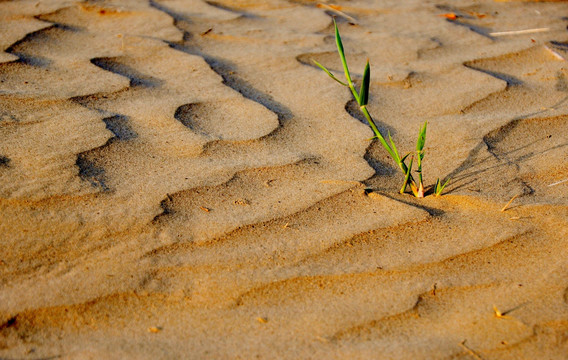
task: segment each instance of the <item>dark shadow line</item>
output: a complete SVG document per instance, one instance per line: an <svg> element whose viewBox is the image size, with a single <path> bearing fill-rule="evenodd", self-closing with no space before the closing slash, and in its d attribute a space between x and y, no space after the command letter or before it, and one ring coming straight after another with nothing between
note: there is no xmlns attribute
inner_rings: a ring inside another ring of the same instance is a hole
<svg viewBox="0 0 568 360"><path fill-rule="evenodd" d="M134 139L138 137L138 134L130 127L129 122L129 117L124 115L116 115L108 117L101 119L105 124L107 129L112 132L117 139L122 141L126 141Z"/></svg>
<svg viewBox="0 0 568 360"><path fill-rule="evenodd" d="M81 179L90 183L94 187L99 189L104 192L108 192L112 189L106 184L106 179L105 172L104 168L96 165L95 162L88 158L87 155L91 150L78 154L75 165L78 167L79 171L78 175ZM104 146L109 145L114 138L111 138Z"/></svg>
<svg viewBox="0 0 568 360"><path fill-rule="evenodd" d="M490 35L490 30L486 28L478 26L464 22L458 21L456 20L446 19L447 22L460 26L464 27L477 34L494 41L496 39Z"/></svg>
<svg viewBox="0 0 568 360"><path fill-rule="evenodd" d="M202 57L212 70L216 73L221 76L223 80L223 84L238 92L244 97L258 103L270 111L276 114L281 128L284 123L294 118L290 109L281 103L273 99L273 97L258 90L245 80L235 75L234 65L227 61L207 55L195 47L191 48L181 45L173 43L169 43L170 47L175 49L192 55L196 55Z"/></svg>
<svg viewBox="0 0 568 360"><path fill-rule="evenodd" d="M164 81L148 75L144 75L128 65L120 62L119 58L94 58L89 61L96 66L104 70L120 75L129 79L131 87L138 87L153 88L158 87L163 84Z"/></svg>
<svg viewBox="0 0 568 360"><path fill-rule="evenodd" d="M15 62L19 62L30 65L40 67L48 67L53 62L49 59L44 57L32 55L17 51L17 48L26 42L30 42L40 37L45 35L45 33L55 29L59 29L65 31L76 32L80 29L71 26L42 19L40 14L33 17L39 21L53 25L51 25L32 32L28 33L22 38L11 44L11 45L3 51L16 56L20 59L13 61Z"/></svg>
<svg viewBox="0 0 568 360"><path fill-rule="evenodd" d="M225 85L238 92L246 98L260 104L277 115L281 128L284 123L293 118L291 110L282 104L274 100L271 96L260 91L255 88L245 80L235 75L235 66L226 60L220 59L203 52L198 46L186 46L188 45L172 42L166 42L171 48L185 53L202 57L214 72L221 76ZM150 0L150 5L155 8L165 13L174 19L174 24L184 35L184 39L191 36L188 32L178 26L177 22L182 21L191 23L191 20L181 15L162 5L157 4L154 0ZM273 132L267 136L275 133Z"/></svg>
<svg viewBox="0 0 568 360"><path fill-rule="evenodd" d="M355 99L351 98L345 105L345 111L352 117L356 119L365 125L370 126L367 120L364 116L362 112L360 107ZM373 117L373 120L378 129L381 133L386 139L386 134L390 133L393 137L396 133L396 130L392 127L381 121Z"/></svg>
<svg viewBox="0 0 568 360"><path fill-rule="evenodd" d="M463 65L468 68L477 71L484 73L501 80L506 81L508 87L509 86L518 86L523 84L523 81L511 75L494 71L489 70L481 68L474 66L471 62L469 63L464 63Z"/></svg>
<svg viewBox="0 0 568 360"><path fill-rule="evenodd" d="M376 192L390 199L403 204L426 211L430 216L435 217L439 217L445 214L445 211L441 209L430 207L423 205L418 204L412 201L400 198L404 195L397 196L393 196L392 194L384 192ZM412 195L407 195L410 196Z"/></svg>
<svg viewBox="0 0 568 360"><path fill-rule="evenodd" d="M32 66L39 67L47 67L53 62L45 57L34 55L27 54L16 49L22 45L22 44L33 41L34 39L44 35L45 32L57 28L65 28L55 23L52 23L52 25L32 32L28 33L22 38L13 43L7 48L3 51L18 57L18 59L13 61L13 63L20 63ZM46 22L41 20L39 21Z"/></svg>
<svg viewBox="0 0 568 360"><path fill-rule="evenodd" d="M176 23L179 21L182 21L191 22L191 21L182 15L175 12L165 6L158 3L154 0L149 0L149 5L154 8L168 15L174 19L174 25L179 28Z"/></svg>
<svg viewBox="0 0 568 360"><path fill-rule="evenodd" d="M568 42L564 42L556 41L552 40L554 41L550 41L550 44L554 46L563 50L568 51Z"/></svg>
<svg viewBox="0 0 568 360"><path fill-rule="evenodd" d="M242 10L238 9L213 1L205 0L205 3L211 6L221 10L227 11L232 13L237 14L245 18L255 19L260 18L259 16Z"/></svg>
<svg viewBox="0 0 568 360"><path fill-rule="evenodd" d="M568 146L568 143L553 146L538 153L532 153L517 157L512 159L507 156L523 149L535 143L545 139L537 140L507 152L501 152L497 151L497 144L505 139L515 128L521 124L521 122L541 113L543 111L538 111L533 113L521 116L514 119L502 126L487 133L476 147L472 149L465 160L446 177L452 178L453 184L504 166L514 166L518 171L520 168L520 163L543 153ZM490 158L481 159L480 161L475 161L479 153L484 147L499 163L469 172L466 170L481 166L485 162ZM468 184L460 184L458 187L452 186L450 193ZM528 188L530 194L534 191L527 183L523 182L523 185ZM560 101L562 102L567 101L568 97Z"/></svg>

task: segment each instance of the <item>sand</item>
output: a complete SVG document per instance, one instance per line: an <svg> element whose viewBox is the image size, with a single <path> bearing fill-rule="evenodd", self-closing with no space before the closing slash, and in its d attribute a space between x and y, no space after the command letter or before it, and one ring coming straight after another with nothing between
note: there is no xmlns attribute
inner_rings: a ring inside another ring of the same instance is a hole
<svg viewBox="0 0 568 360"><path fill-rule="evenodd" d="M506 1L343 1L318 3L310 0L190 0L110 1L23 0L0 3L0 359L564 359L568 358L568 40L566 2ZM443 196L420 199L398 192L403 178L366 123L349 91L335 83L311 62L314 58L341 76L341 65L335 51L332 16L336 16L354 78L360 80L366 59L371 63L370 111L382 132L390 131L401 152L413 151L419 126L428 121L424 175L427 187L439 178L452 178Z"/></svg>

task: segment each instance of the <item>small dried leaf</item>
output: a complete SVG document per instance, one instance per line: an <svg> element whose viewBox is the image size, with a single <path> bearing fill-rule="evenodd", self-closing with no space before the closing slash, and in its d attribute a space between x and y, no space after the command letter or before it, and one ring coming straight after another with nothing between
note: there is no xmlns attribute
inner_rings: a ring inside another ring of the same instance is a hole
<svg viewBox="0 0 568 360"><path fill-rule="evenodd" d="M450 20L455 20L459 17L454 13L453 12L451 13L447 13L438 15L441 17L443 17Z"/></svg>
<svg viewBox="0 0 568 360"><path fill-rule="evenodd" d="M509 206L519 195L520 194L516 194L516 195L512 197L509 201L500 211L502 212L506 211L506 210Z"/></svg>
<svg viewBox="0 0 568 360"><path fill-rule="evenodd" d="M487 14L474 12L472 11L468 11L468 15L469 14L476 17L480 19L483 18L484 18L488 15Z"/></svg>

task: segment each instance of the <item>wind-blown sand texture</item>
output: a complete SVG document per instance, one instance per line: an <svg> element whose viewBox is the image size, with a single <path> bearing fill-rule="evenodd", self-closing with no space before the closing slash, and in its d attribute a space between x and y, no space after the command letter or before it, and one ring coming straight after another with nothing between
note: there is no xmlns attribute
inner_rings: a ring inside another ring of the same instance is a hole
<svg viewBox="0 0 568 360"><path fill-rule="evenodd" d="M322 5L310 0L191 0L109 1L24 0L0 2L0 359L565 359L568 355L568 16L566 2L434 1L339 1ZM333 38L332 16L336 14L352 72L358 80L367 57L372 64L370 109L382 131L390 131L401 152L412 151L420 124L429 121L424 168L426 185L432 185L438 176L452 179L444 197L419 199L397 193L403 178L365 123L349 93L312 64L312 58L342 74ZM547 30L504 35L494 33L543 28Z"/></svg>

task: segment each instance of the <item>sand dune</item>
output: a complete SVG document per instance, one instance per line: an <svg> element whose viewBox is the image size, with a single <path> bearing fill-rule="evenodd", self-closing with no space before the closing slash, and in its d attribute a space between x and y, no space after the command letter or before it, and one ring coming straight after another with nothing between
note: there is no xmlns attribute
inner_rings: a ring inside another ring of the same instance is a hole
<svg viewBox="0 0 568 360"><path fill-rule="evenodd" d="M32 1L0 1L0 359L244 358L291 359L565 359L568 349L568 39L565 3L527 1L379 2L353 1L321 2L306 0L234 1L174 0ZM335 50L332 17L336 15L354 78L359 82L366 59L372 67L370 109L380 129L391 133L401 152L412 151L420 124L429 121L423 177L430 187L437 178L452 178L444 196L419 199L398 192L402 177L371 131L349 92L331 80L311 62L313 58L339 74L343 69Z"/></svg>

